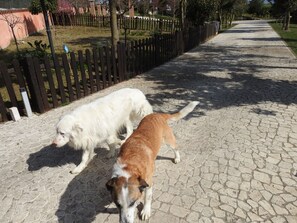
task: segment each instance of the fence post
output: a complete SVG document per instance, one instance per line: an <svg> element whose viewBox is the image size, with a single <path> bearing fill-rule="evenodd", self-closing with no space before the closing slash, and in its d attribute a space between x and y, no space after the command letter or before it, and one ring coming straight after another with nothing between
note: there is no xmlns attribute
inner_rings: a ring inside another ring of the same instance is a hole
<svg viewBox="0 0 297 223"><path fill-rule="evenodd" d="M154 37L154 52L155 50L154 55L154 64L155 66L159 64L159 56L160 52L159 41L159 37L160 36L156 35Z"/></svg>
<svg viewBox="0 0 297 223"><path fill-rule="evenodd" d="M181 55L183 52L183 31L177 31L176 38L177 44L176 42L177 48L177 55Z"/></svg>
<svg viewBox="0 0 297 223"><path fill-rule="evenodd" d="M84 56L82 51L80 49L78 52L78 56L79 64L80 72L82 80L82 85L84 92L84 96L85 96L89 95L89 91L87 86L87 82L85 70L84 63Z"/></svg>
<svg viewBox="0 0 297 223"><path fill-rule="evenodd" d="M163 20L161 18L159 21L159 29L160 33L162 33L163 25Z"/></svg>
<svg viewBox="0 0 297 223"><path fill-rule="evenodd" d="M29 64L31 61L31 66L33 63L33 61L31 57L30 56L27 56L27 57L21 60L20 59L20 64L23 69L25 78L28 86L28 90L30 95L30 99L31 105L34 109L38 108L37 100L36 96L34 92L34 88L33 83L30 76ZM29 57L31 58L29 59L28 57ZM34 68L33 69L34 71Z"/></svg>
<svg viewBox="0 0 297 223"><path fill-rule="evenodd" d="M116 51L117 51L116 47L118 46L111 46L111 64L112 74L111 72L113 79L113 83L115 84L119 82L118 73L118 66L116 61L119 56Z"/></svg>
<svg viewBox="0 0 297 223"><path fill-rule="evenodd" d="M8 69L5 63L1 61L0 62L0 77L1 75L3 79L6 86L7 91L11 102L13 106L17 107L17 100L13 87L12 81L8 71Z"/></svg>
<svg viewBox="0 0 297 223"><path fill-rule="evenodd" d="M45 111L43 105L41 94L40 90L39 90L37 78L35 74L34 63L32 57L28 56L26 57L26 61L24 69L27 81L28 81L28 85L30 93L32 103L31 103L38 111L38 112L42 113Z"/></svg>
<svg viewBox="0 0 297 223"><path fill-rule="evenodd" d="M127 60L127 52L128 54L127 49L127 45L125 44L120 44L122 45L121 47L122 51L123 65L123 79L126 80L128 79L127 74L127 63L128 65Z"/></svg>
<svg viewBox="0 0 297 223"><path fill-rule="evenodd" d="M56 90L54 83L53 76L51 70L50 62L48 57L46 56L45 55L44 60L45 70L46 72L49 84L49 86L52 98L53 105L54 107L58 107L58 102Z"/></svg>
<svg viewBox="0 0 297 223"><path fill-rule="evenodd" d="M37 58L33 58L33 62L36 78L38 84L37 86L41 95L40 95L41 97L44 111L45 111L49 110L50 106L49 105L47 94L45 87L43 78L40 67L41 64L39 59Z"/></svg>
<svg viewBox="0 0 297 223"><path fill-rule="evenodd" d="M96 85L97 88L96 89L98 92L101 88L100 83L99 64L98 66L99 62L98 52L97 48L93 48L93 55L94 69L95 73Z"/></svg>
<svg viewBox="0 0 297 223"><path fill-rule="evenodd" d="M1 118L3 122L8 120L7 115L7 113L5 105L2 97L1 92L0 93L0 110Z"/></svg>
<svg viewBox="0 0 297 223"><path fill-rule="evenodd" d="M117 47L117 53L118 63L117 63L119 78L119 82L122 82L124 80L123 69L123 65L124 61L123 60L122 47L120 42L118 42Z"/></svg>

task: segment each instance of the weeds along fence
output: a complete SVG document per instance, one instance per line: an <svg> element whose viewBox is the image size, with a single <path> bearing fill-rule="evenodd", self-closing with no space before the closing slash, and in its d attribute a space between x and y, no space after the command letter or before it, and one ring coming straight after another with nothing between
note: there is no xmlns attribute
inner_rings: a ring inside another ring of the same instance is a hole
<svg viewBox="0 0 297 223"><path fill-rule="evenodd" d="M118 16L118 24L119 28L123 29L136 30L158 30L166 32L173 32L180 29L179 22L176 20L152 19L154 18L140 18L136 17L132 18L128 17L122 17ZM103 16L81 15L76 15L64 13L53 13L52 16L54 25L65 26L80 26L97 27L101 27L110 28L110 16Z"/></svg>
<svg viewBox="0 0 297 223"><path fill-rule="evenodd" d="M173 34L158 35L151 38L144 39L127 43L127 45L120 43L115 47L103 47L90 50L74 52L67 54L57 55L54 61L51 57L37 58L27 57L22 60L13 60L12 65L8 67L4 62L0 62L0 121L6 121L10 119L8 108L13 107L17 107L21 115L25 114L24 104L20 93L20 89L25 89L28 94L30 103L34 112L43 113L53 108L61 106L118 83L129 79L164 63L207 40L216 34L216 25L213 23L193 29L190 29L183 33L180 31Z"/></svg>

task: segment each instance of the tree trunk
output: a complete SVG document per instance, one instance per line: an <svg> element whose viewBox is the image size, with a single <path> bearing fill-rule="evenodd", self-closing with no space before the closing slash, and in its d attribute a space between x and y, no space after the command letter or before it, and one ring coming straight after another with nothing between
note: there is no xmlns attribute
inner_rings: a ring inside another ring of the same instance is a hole
<svg viewBox="0 0 297 223"><path fill-rule="evenodd" d="M114 0L109 0L110 14L111 31L112 45L112 46L116 47L119 40L119 34L117 25L117 21L116 6L116 1Z"/></svg>
<svg viewBox="0 0 297 223"><path fill-rule="evenodd" d="M180 0L180 11L181 9L180 18L180 22L181 30L184 30L186 13L186 8L187 0Z"/></svg>
<svg viewBox="0 0 297 223"><path fill-rule="evenodd" d="M218 16L219 20L219 30L220 30L223 28L222 25L223 20L222 16L223 18L222 11L220 8Z"/></svg>
<svg viewBox="0 0 297 223"><path fill-rule="evenodd" d="M284 31L285 27L285 23L286 17L285 15L282 19L282 28Z"/></svg>
<svg viewBox="0 0 297 223"><path fill-rule="evenodd" d="M289 30L290 20L291 15L290 17L290 11L288 11L286 15L285 26L284 30L287 30L285 31Z"/></svg>
<svg viewBox="0 0 297 223"><path fill-rule="evenodd" d="M235 15L232 13L231 12L229 23L229 27L233 26L232 25L232 23L234 19Z"/></svg>
<svg viewBox="0 0 297 223"><path fill-rule="evenodd" d="M19 51L17 39L15 35L14 28L15 27L9 27L11 28L14 39L17 50L18 54L19 52Z"/></svg>

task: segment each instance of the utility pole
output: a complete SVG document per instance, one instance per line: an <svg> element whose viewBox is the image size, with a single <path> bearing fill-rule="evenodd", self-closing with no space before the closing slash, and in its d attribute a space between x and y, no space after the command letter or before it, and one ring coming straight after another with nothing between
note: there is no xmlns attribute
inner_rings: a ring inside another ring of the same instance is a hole
<svg viewBox="0 0 297 223"><path fill-rule="evenodd" d="M44 17L48 39L50 46L50 48L53 60L55 61L56 56L55 55L54 45L53 43L52 36L50 28L50 24L49 23L47 11L46 9L44 0L40 0L40 2L42 10Z"/></svg>

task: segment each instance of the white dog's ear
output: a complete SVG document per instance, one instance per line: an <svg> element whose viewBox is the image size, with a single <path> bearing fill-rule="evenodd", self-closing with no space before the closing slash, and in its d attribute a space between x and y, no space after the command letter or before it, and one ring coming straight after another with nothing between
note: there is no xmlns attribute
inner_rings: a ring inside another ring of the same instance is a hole
<svg viewBox="0 0 297 223"><path fill-rule="evenodd" d="M139 182L140 186L139 184L139 189L141 193L145 190L145 188L149 187L149 186L146 181L140 178L138 178Z"/></svg>
<svg viewBox="0 0 297 223"><path fill-rule="evenodd" d="M78 132L78 133L83 131L83 129L80 125L76 123L77 124L74 124L72 128L74 131Z"/></svg>

